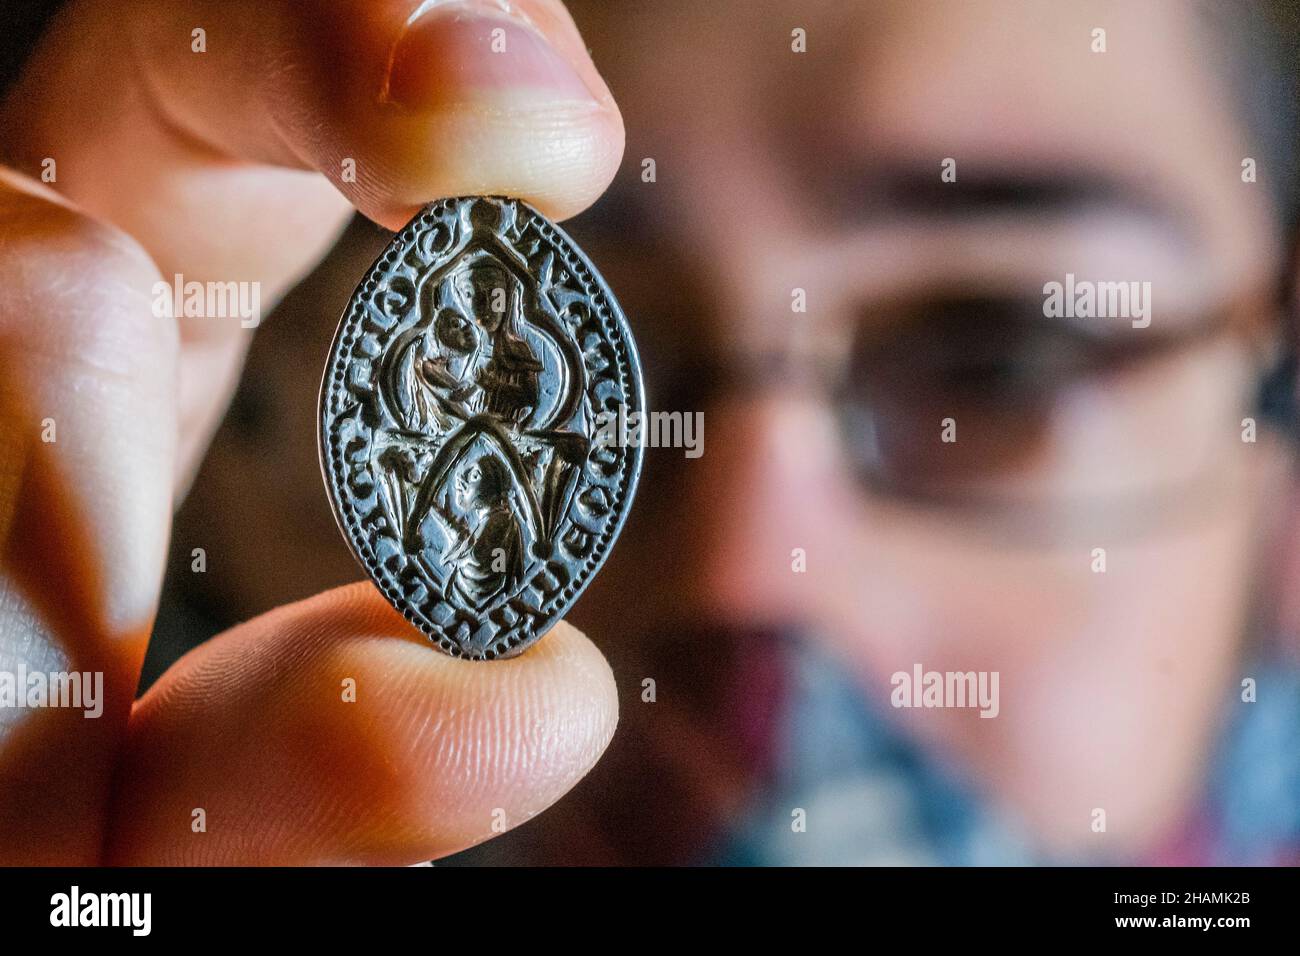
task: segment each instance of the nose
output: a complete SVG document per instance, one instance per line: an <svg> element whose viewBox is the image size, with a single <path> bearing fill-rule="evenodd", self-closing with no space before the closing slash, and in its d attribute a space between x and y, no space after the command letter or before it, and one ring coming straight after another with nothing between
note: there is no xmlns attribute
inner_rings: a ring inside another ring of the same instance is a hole
<svg viewBox="0 0 1300 956"><path fill-rule="evenodd" d="M705 438L703 455L685 464L686 513L694 525L683 538L691 542L687 576L695 592L695 607L727 623L757 627L777 626L796 621L808 611L812 597L807 571L809 557L826 561L826 545L843 490L837 477L835 427L829 411L819 401L794 395L733 393L715 400L704 412Z"/></svg>

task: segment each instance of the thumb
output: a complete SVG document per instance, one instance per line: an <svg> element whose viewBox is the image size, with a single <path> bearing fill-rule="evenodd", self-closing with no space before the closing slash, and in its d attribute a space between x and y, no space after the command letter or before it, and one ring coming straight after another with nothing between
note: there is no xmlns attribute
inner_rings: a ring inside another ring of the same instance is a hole
<svg viewBox="0 0 1300 956"><path fill-rule="evenodd" d="M132 716L111 821L110 864L306 865L348 863L398 866L453 853L526 821L560 798L590 770L610 740L618 717L614 679L602 655L580 632L563 623L521 657L489 663L455 659L437 652L368 584L340 588L266 614L217 637L184 657L139 701Z"/></svg>

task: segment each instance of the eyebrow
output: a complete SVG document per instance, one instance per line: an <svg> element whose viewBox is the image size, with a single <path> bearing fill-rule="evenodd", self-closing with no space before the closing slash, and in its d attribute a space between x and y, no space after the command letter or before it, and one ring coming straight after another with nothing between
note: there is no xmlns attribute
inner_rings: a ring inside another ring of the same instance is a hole
<svg viewBox="0 0 1300 956"><path fill-rule="evenodd" d="M1051 171L1013 167L972 169L959 167L956 182L943 182L937 169L896 166L856 172L838 184L840 195L859 197L842 204L839 212L846 219L859 221L891 215L905 215L931 219L967 219L1003 215L1063 216L1109 210L1146 218L1188 244L1193 244L1194 234L1190 213L1172 205L1168 198L1135 181L1112 177L1099 170L1079 167Z"/></svg>

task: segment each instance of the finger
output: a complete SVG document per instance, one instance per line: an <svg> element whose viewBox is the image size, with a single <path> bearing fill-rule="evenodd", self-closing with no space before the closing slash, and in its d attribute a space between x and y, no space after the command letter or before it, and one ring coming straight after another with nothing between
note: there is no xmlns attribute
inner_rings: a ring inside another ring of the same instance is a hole
<svg viewBox="0 0 1300 956"><path fill-rule="evenodd" d="M322 171L364 214L395 229L425 203L439 196L500 192L525 198L561 219L584 209L604 190L618 166L623 143L621 118L568 14L557 0L434 2L423 0L293 0L289 2L191 0L168 6L168 16L150 15L139 27L142 64L161 114L186 134L218 152L241 159ZM196 60L190 40L194 25L207 26L208 53Z"/></svg>
<svg viewBox="0 0 1300 956"><path fill-rule="evenodd" d="M327 194L318 178L291 171L318 170L366 215L395 229L430 199L458 194L503 193L527 199L554 217L565 218L588 206L606 188L622 156L622 121L568 14L557 0L433 2L426 0L190 0L157 5L130 0L77 0L57 21L3 108L5 143L36 171L45 157L57 159L57 186L137 236L166 270L170 260L216 260L251 238L233 244L226 226L262 224L270 232L240 262L294 259L296 251L279 246L286 236L309 241ZM280 176L248 171L248 165L284 167Z"/></svg>
<svg viewBox="0 0 1300 956"><path fill-rule="evenodd" d="M57 20L0 112L0 139L14 164L34 175L46 171L62 193L138 238L170 280L256 283L263 307L277 299L332 243L352 203L373 219L396 229L429 199L460 194L497 193L523 197L554 217L568 217L594 201L615 174L624 144L621 118L559 0L447 3L412 0L184 0L75 0ZM246 317L182 318L182 479L205 444L228 398L249 337Z"/></svg>
<svg viewBox="0 0 1300 956"><path fill-rule="evenodd" d="M529 819L563 795L591 768L611 738L617 718L617 699L611 671L599 651L576 630L562 623L522 657L489 663L458 660L437 653L367 582L338 589L254 619L200 647L179 661L135 706L115 802L109 860L118 864L409 864L455 852Z"/></svg>
<svg viewBox="0 0 1300 956"><path fill-rule="evenodd" d="M128 238L91 220L36 186L0 168L0 417L0 734L0 863L85 863L100 857L112 761L130 710L158 593L169 525L174 447L175 327L151 314L149 290L158 276L146 254ZM100 694L97 717L85 697L80 708L50 706L76 700L32 695L59 673L87 674L77 693Z"/></svg>

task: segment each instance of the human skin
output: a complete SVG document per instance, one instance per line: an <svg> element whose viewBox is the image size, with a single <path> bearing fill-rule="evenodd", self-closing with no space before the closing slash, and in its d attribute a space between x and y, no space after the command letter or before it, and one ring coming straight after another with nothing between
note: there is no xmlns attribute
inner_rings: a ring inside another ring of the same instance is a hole
<svg viewBox="0 0 1300 956"><path fill-rule="evenodd" d="M728 769L735 742L686 744L666 709L686 694L653 651L668 644L702 686L722 666L716 640L792 632L816 639L898 726L1051 850L1073 859L1147 860L1182 831L1200 790L1210 743L1236 699L1249 615L1278 609L1270 555L1294 552L1283 453L1265 430L1255 445L1239 440L1259 367L1252 351L1279 327L1268 293L1287 269L1271 192L1240 180L1241 157L1270 162L1227 82L1236 52L1189 4L874 3L730 4L661 3L630 10L597 2L574 5L629 124L628 156L601 209L573 229L618 294L639 339L653 408L705 412L705 455L690 461L677 449L648 449L640 497L609 562L570 615L610 656L623 689L624 724L610 756L563 810L573 827L600 816L598 802L628 786L616 774L645 771L645 754L673 754L679 777L723 818L746 804ZM989 477L993 491L1026 489L1048 501L1096 500L1099 512L1050 506L1037 517L1048 533L1029 537L866 493L856 478L825 394L774 375L690 404L672 384L776 352L838 357L854 329L888 324L892 302L924 302L936 286L1041 299L1043 283L1067 275L1151 281L1155 318L1133 341L1257 296L1223 323L1234 331L1060 392L1044 440L1021 456L1022 472ZM347 556L310 558L321 535L281 477L262 468L238 429L216 447L209 485L193 504L190 533L236 548L243 526L237 513L211 518L223 496L245 487L267 502L246 525L282 527L284 575L257 575L238 562L204 581L211 596L249 612L275 604L276 595L351 574ZM1002 703L996 720L969 711L889 709L892 673L925 669L998 671ZM315 387L287 363L293 340L270 346L256 380L267 407L255 430L262 447L294 447L293 396ZM1192 480L1210 482L1200 496L1166 496L1176 517L1134 530L1130 494ZM954 157L959 179L929 205L907 203L881 186L903 170L937 190L943 158ZM1033 197L1106 182L1104 194L1055 204ZM671 859L671 834L649 834L638 844L656 860ZM533 844L564 846L546 815L534 829ZM643 678L658 680L661 701L651 708L640 698ZM297 447L304 481L315 463L310 443ZM789 50L794 26L807 30L808 53ZM1108 52L1090 51L1094 27L1108 29ZM1002 201L963 204L964 185ZM791 313L792 289L807 291L808 313ZM1095 547L1107 548L1107 573L1092 572ZM792 549L807 553L807 573L792 571ZM645 158L658 164L654 183L641 179ZM1107 811L1106 833L1094 832L1095 808ZM681 805L661 774L655 789Z"/></svg>
<svg viewBox="0 0 1300 956"><path fill-rule="evenodd" d="M86 0L64 9L0 111L6 167L0 174L0 340L6 374L3 409L5 479L0 504L6 546L0 574L0 659L29 669L104 671L106 702L98 721L71 710L7 712L0 726L0 863L406 864L446 854L529 818L563 794L595 761L614 732L618 705L608 664L585 636L560 623L536 653L489 669L434 653L367 583L330 591L236 627L177 663L139 702L134 693L158 597L172 512L227 402L249 340L237 323L155 317L151 289L162 278L258 281L273 300L324 253L354 209L393 229L433 198L478 193L518 195L557 219L577 213L601 194L618 166L624 138L621 117L563 6L550 0L449 5L416 2L187 2L159 4ZM46 156L58 163L53 184L38 182ZM206 53L191 47L195 27L206 30ZM491 52L493 30L503 30L506 53ZM45 420L56 422L56 442L40 440ZM356 703L342 699L346 680L355 681Z"/></svg>
<svg viewBox="0 0 1300 956"><path fill-rule="evenodd" d="M1184 4L806 3L798 9L753 4L578 5L633 137L616 187L638 228L584 243L624 302L647 357L695 350L720 365L742 355L839 343L884 302L945 282L1036 291L1067 273L1149 278L1156 288L1156 323L1258 293L1287 268L1267 192L1241 183L1239 158L1259 154L1222 80L1224 52ZM873 701L888 701L891 673L926 668L999 671L1002 701L996 720L951 710L896 711L895 722L1025 822L1034 838L1059 852L1138 860L1176 835L1196 797L1206 753L1238 671L1261 543L1288 491L1274 443L1239 441L1255 372L1248 345L1264 313L1237 318L1240 335L1211 341L1063 396L1051 438L1031 464L1038 492L1117 491L1200 473L1207 460L1226 491L1195 503L1197 519L1138 535L1090 523L1048 542L1026 542L865 493L854 478L825 397L775 381L708 402L706 454L687 462L674 449L649 455L643 492L620 543L572 616L611 653L719 628L815 634ZM613 727L614 696L603 660L562 629L514 663L543 723L514 751L510 735L536 722L489 708L512 675L466 670L425 652L363 584L258 618L183 659L127 716L117 697L118 728L95 740L78 724L48 739L105 775L118 765L119 792L94 821L115 861L414 862L480 840L504 794L518 793L512 824L557 798L594 762ZM264 222L265 249L231 264L218 214L127 193L143 153L205 166L175 129L202 129L260 159L285 160L224 101L218 118L187 107L210 99L177 72L168 103L188 120L155 130L148 150L130 150L132 173L114 181L102 164L59 189L134 235L166 274L233 276L286 255L279 286L321 253L347 209L318 178L248 164L212 172L203 194L263 211L293 183L304 195ZM158 467L124 461L106 447L77 511L103 524L92 539L118 577L95 587L136 609L123 670L139 667L174 487L145 494L140 482ZM942 158L956 157L959 181L1113 179L1130 199L1054 210L1006 206L947 221L880 204L846 219L838 213L880 173L906 166L939 173ZM563 216L594 200L617 167L616 116L608 106L586 161L550 170L588 176L574 193L529 180L477 179L470 153L343 190L361 210L394 227L410 212L387 202L468 191L514 191ZM176 365L186 412L174 460L183 486L232 385L243 346L184 336ZM84 113L32 89L22 110L65 155L86 138ZM236 541L255 526L274 564L294 517L249 505L220 519ZM254 565L214 571L233 607L264 607L275 594ZM344 671L392 708L366 722L334 701ZM240 827L193 840L188 827L195 788ZM169 434L136 385L129 415L111 420L145 437ZM251 467L240 487L259 500L288 500L284 473ZM383 28L328 33L321 48L383 46ZM436 79L399 83L466 123ZM358 806L347 777L376 781L392 810ZM790 291L809 290L808 328L791 335ZM69 784L46 771L51 789L106 807L106 793ZM465 787L454 822L435 811L435 797ZM466 711L451 678L485 682ZM526 670L572 648L581 668L557 658L544 678ZM69 638L37 631L22 647L62 647ZM790 27L809 31L804 60L789 52ZM406 127L347 143L405 143ZM1110 51L1090 53L1091 29L1106 26ZM39 819L33 799L13 816L15 830ZM642 158L658 159L658 181L640 183ZM1090 569L1096 546L1107 547L1107 574ZM808 573L792 572L791 549L807 552ZM1107 810L1107 834L1093 832L1093 809ZM344 149L319 144L309 155L336 159ZM140 234L166 226L158 251ZM1050 517L1067 529L1081 520L1065 510ZM29 147L24 170L54 148ZM330 106L323 131L349 114ZM55 266L40 289L68 281ZM58 844L16 843L32 855Z"/></svg>
<svg viewBox="0 0 1300 956"><path fill-rule="evenodd" d="M1152 279L1159 324L1268 290L1287 269L1269 192L1242 184L1240 158L1261 155L1226 82L1230 55L1189 4L922 3L746 5L745 28L726 6L683 3L616 16L596 12L595 51L629 121L628 164L657 157L658 182L617 179L625 221L644 221L644 247L670 251L644 300L691 319L690 340L708 362L845 340L845 330L932 286L1038 290L1066 274ZM822 397L777 381L718 396L705 408L707 451L699 460L649 469L645 483L672 480L671 507L640 511L576 617L591 634L618 632L629 645L692 626L814 634L896 724L1020 822L1038 844L1078 859L1140 860L1177 836L1198 796L1211 743L1243 676L1239 660L1253 598L1269 586L1258 555L1291 500L1276 444L1240 441L1254 383L1250 325L1276 318L1267 308L1234 319L1241 333L1136 367L1063 396L1048 442L1030 463L1036 493L1063 499L1212 474L1221 488L1193 504L1194 518L1134 534L1060 510L1042 517L1058 533L1036 542L867 494L856 483L830 407ZM1050 209L1015 200L947 219L873 192L872 176L917 168L937 183L943 158L957 159L957 182L1064 183L1085 178L1118 183L1115 202ZM973 710L889 710L890 674L925 668L1000 672L1000 716L981 720ZM625 235L587 245L616 288L637 288L636 252ZM643 352L653 356L681 347L681 328L643 329ZM632 633L614 597L639 595ZM789 54L790 28L807 29L808 53ZM791 315L793 288L808 291L808 315ZM1108 29L1108 53L1089 49L1096 26ZM1107 573L1093 573L1092 548L1107 548ZM805 549L808 573L792 573L791 549ZM689 305L666 308L661 288L677 289ZM1106 810L1106 834L1094 832L1094 809ZM614 57L635 39L637 49L662 53ZM624 295L629 314L655 311Z"/></svg>

